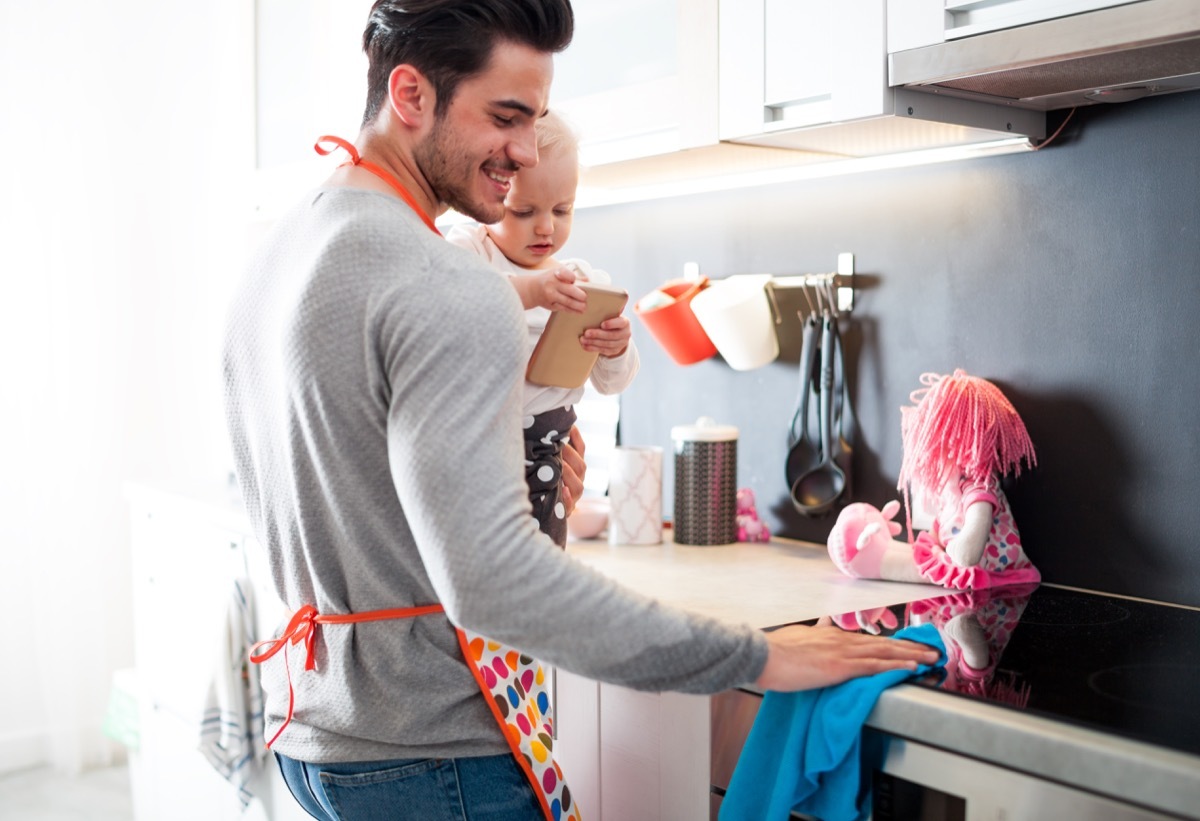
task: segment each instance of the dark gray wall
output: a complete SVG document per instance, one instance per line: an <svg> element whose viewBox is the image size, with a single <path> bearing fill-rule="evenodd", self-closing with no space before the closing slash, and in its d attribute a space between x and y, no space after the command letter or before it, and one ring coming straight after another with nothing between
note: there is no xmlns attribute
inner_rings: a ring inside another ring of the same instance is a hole
<svg viewBox="0 0 1200 821"><path fill-rule="evenodd" d="M1200 606L1200 424L1200 345L1200 92L1079 110L1056 143L1039 152L595 209L580 212L567 251L607 270L637 299L696 260L710 277L765 271L779 274L833 270L838 252L852 251L864 280L853 315L843 325L859 429L854 462L855 499L880 504L894 497L901 452L898 411L924 371L948 372L957 367L996 382L1020 411L1038 450L1039 466L1011 484L1010 497L1028 551L1047 581ZM664 501L670 517L673 486L670 428L706 414L739 427L739 485L752 488L775 533L823 542L834 518L806 519L792 511L783 475L787 425L796 390L797 323L781 328L781 360L755 371L735 372L717 357L685 368L674 364L634 317L634 332L644 369L622 399L622 442L665 446Z"/></svg>

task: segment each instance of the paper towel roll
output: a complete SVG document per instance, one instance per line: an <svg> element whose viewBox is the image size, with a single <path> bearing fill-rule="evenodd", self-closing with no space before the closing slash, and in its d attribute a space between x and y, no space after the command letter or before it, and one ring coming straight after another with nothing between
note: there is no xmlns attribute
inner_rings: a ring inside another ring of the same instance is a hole
<svg viewBox="0 0 1200 821"><path fill-rule="evenodd" d="M658 544L662 539L662 474L663 452L661 447L618 446L614 449L610 462L609 498L611 507L608 531L610 545Z"/></svg>

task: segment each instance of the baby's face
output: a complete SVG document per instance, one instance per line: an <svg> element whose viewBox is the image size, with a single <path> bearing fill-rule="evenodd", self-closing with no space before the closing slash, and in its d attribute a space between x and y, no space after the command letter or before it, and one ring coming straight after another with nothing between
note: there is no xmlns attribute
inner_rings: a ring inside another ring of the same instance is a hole
<svg viewBox="0 0 1200 821"><path fill-rule="evenodd" d="M521 267L535 269L555 266L553 255L565 244L571 229L575 195L579 174L577 157L574 151L557 150L542 156L536 166L517 171L505 201L505 213L501 221L488 227L489 235L508 259Z"/></svg>

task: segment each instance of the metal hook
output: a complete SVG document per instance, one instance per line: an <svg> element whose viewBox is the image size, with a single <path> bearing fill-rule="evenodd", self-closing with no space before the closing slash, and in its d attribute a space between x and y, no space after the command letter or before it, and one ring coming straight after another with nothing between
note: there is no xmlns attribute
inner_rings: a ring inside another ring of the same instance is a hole
<svg viewBox="0 0 1200 821"><path fill-rule="evenodd" d="M836 316L838 312L838 304L835 283L835 274L828 274L824 276L823 283L826 293L827 300L832 314Z"/></svg>
<svg viewBox="0 0 1200 821"><path fill-rule="evenodd" d="M809 295L809 288L806 281L802 283L801 290L805 300L809 307L811 317L816 318L819 314L818 308L814 303L812 299Z"/></svg>

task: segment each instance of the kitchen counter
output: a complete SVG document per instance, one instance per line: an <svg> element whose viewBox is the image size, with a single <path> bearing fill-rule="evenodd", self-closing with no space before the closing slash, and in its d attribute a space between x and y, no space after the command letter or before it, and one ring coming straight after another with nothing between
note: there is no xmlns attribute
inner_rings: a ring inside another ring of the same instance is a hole
<svg viewBox="0 0 1200 821"><path fill-rule="evenodd" d="M1200 758L1172 750L915 685L901 685L885 691L866 722L871 728L1105 796L1194 818L1200 807ZM850 579L835 569L822 546L783 539L768 543L697 547L672 544L667 530L664 544L649 546L612 546L598 540L568 543L568 553L591 568L664 603L722 620L765 628L806 619L934 597L944 592L937 586Z"/></svg>

